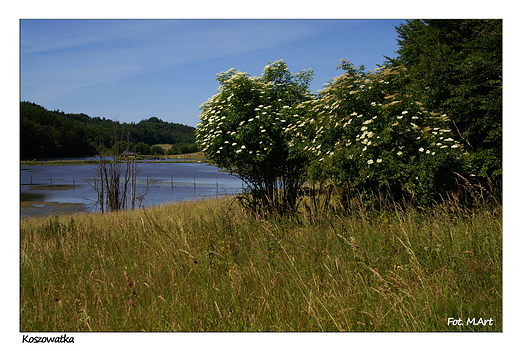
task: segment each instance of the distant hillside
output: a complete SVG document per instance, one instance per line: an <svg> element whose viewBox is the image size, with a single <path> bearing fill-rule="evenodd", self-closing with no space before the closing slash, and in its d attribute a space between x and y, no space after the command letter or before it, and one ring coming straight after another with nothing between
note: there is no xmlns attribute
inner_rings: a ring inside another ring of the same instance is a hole
<svg viewBox="0 0 520 351"><path fill-rule="evenodd" d="M20 150L22 159L62 157L91 156L102 153L110 154L114 151L114 147L127 149L144 154L150 153L150 146L157 144L172 144L171 153L191 152L196 151L195 140L195 128L181 124L165 122L155 116L136 123L122 123L99 117L90 117L85 114L67 114L62 111L48 111L43 107L31 102L20 102Z"/></svg>

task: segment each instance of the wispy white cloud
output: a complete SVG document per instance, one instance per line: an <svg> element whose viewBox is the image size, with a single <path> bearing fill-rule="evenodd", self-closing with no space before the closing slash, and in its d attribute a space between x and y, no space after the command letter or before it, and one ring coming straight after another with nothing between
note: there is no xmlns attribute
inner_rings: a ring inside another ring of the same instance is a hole
<svg viewBox="0 0 520 351"><path fill-rule="evenodd" d="M137 75L189 62L207 60L259 50L266 50L274 46L294 41L327 29L319 22L314 21L242 20L223 21L217 20L145 20L141 21L125 20L84 20L32 21L22 21L21 40L22 96L27 95L36 96L38 101L50 100L78 88L115 81Z"/></svg>

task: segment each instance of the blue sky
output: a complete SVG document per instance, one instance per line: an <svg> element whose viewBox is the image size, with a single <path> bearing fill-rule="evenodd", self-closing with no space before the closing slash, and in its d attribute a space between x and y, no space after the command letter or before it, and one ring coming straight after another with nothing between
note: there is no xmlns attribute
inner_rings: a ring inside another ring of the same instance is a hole
<svg viewBox="0 0 520 351"><path fill-rule="evenodd" d="M384 62L384 56L395 57L397 46L395 26L404 21L395 19L375 20L185 20L20 20L20 100L35 102L50 110L58 109L67 113L84 113L92 117L98 116L122 122L136 122L154 116L166 121L194 126L198 123L199 106L218 91L218 83L215 79L217 73L233 68L259 76L268 62L283 59L292 73L311 68L315 73L311 86L312 91L320 90L326 82L342 72L335 69L341 59L351 60L357 66L364 64L369 70Z"/></svg>

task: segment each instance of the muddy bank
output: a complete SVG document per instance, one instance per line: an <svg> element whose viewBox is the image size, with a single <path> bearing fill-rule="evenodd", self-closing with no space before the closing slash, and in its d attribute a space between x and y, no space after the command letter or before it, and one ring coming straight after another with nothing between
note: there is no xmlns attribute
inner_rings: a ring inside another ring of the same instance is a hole
<svg viewBox="0 0 520 351"><path fill-rule="evenodd" d="M30 201L21 202L20 209L20 216L21 218L33 216L49 216L66 215L70 215L78 213L83 213L88 211L87 205L82 203L64 203L52 202Z"/></svg>

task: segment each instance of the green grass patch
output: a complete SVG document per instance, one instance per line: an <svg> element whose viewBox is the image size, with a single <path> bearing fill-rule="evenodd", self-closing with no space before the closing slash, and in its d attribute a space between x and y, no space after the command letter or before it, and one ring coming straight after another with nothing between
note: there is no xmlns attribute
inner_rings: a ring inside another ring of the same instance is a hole
<svg viewBox="0 0 520 351"><path fill-rule="evenodd" d="M206 159L205 155L201 152L196 152L194 153L179 154L173 155L166 155L167 158L174 159L187 159L204 160Z"/></svg>
<svg viewBox="0 0 520 351"><path fill-rule="evenodd" d="M314 212L303 210L293 216L262 218L244 211L230 198L193 201L125 212L23 219L20 225L20 330L24 332L41 331L373 331L502 331L502 211L500 206L482 206L471 211L454 211L448 206L440 205L427 211L410 208L371 212L360 209L348 211L332 210ZM494 319L493 325L465 325L468 318ZM448 326L448 318L463 318L464 326Z"/></svg>
<svg viewBox="0 0 520 351"><path fill-rule="evenodd" d="M172 144L155 144L151 146L158 146L164 150L165 151L169 150L172 146Z"/></svg>
<svg viewBox="0 0 520 351"><path fill-rule="evenodd" d="M21 166L38 165L76 165L97 164L100 162L94 156L92 160L52 160L48 161L28 160L21 160L20 163ZM166 160L171 160L173 159L179 162L206 162L206 158L204 154L200 152L191 153L174 155L164 155L159 158ZM143 155L134 159L138 162L146 162L148 161L147 157L153 157L153 155ZM103 162L109 162L107 159ZM157 144L160 145L168 145L166 144Z"/></svg>

